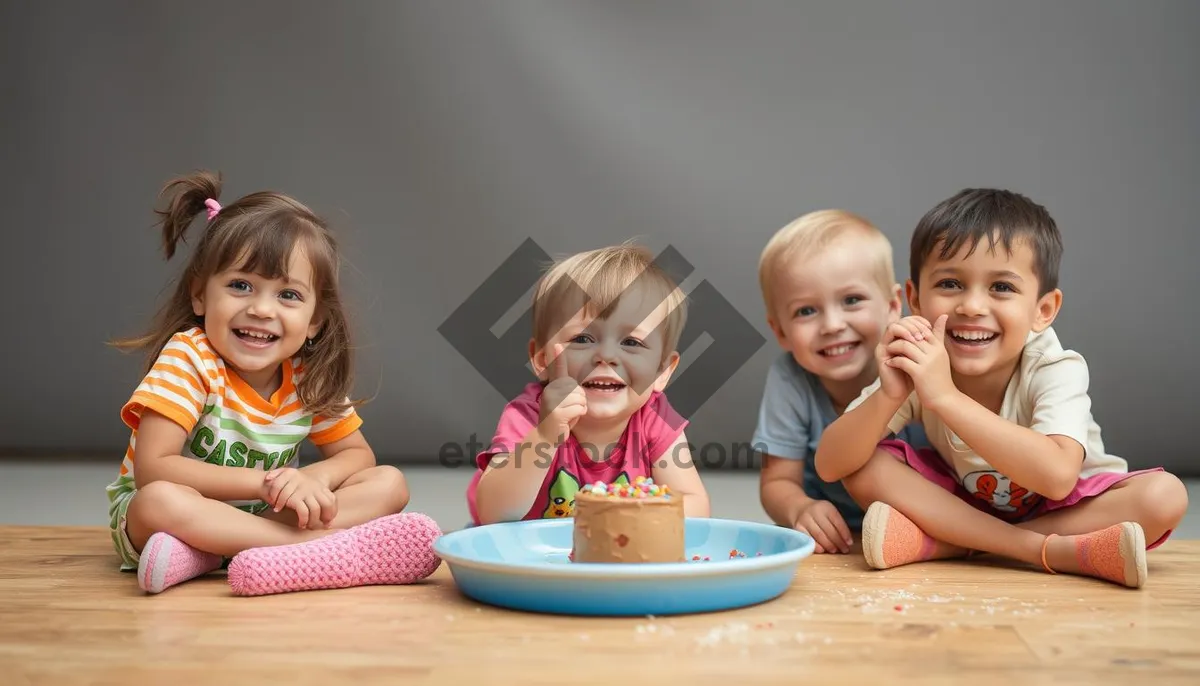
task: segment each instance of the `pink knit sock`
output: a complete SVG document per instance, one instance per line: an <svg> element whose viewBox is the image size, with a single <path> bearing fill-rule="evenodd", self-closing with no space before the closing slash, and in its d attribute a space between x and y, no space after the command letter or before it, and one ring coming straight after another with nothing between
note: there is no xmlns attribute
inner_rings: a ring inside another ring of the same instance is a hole
<svg viewBox="0 0 1200 686"><path fill-rule="evenodd" d="M393 584L408 584L432 575L441 562L431 547L441 531L432 518L420 513L400 513L381 518L304 543L248 549L234 557L228 568L228 580L234 595L244 596L368 585Z"/></svg>
<svg viewBox="0 0 1200 686"><path fill-rule="evenodd" d="M139 585L145 591L151 593L159 593L172 586L219 569L223 560L221 556L200 551L167 533L157 532L149 538L140 556L138 574Z"/></svg>

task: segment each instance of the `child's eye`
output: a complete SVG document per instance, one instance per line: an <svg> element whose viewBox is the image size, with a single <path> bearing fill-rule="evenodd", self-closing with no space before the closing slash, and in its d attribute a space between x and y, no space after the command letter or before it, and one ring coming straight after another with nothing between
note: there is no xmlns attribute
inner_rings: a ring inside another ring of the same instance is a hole
<svg viewBox="0 0 1200 686"><path fill-rule="evenodd" d="M246 281L241 279L234 279L229 283L229 287L237 291L247 291L251 288L250 284Z"/></svg>
<svg viewBox="0 0 1200 686"><path fill-rule="evenodd" d="M629 337L624 340L623 345L627 345L641 347L645 347L643 343L639 340L635 338Z"/></svg>
<svg viewBox="0 0 1200 686"><path fill-rule="evenodd" d="M802 306L796 310L796 316L810 316L816 313L816 308L809 306Z"/></svg>
<svg viewBox="0 0 1200 686"><path fill-rule="evenodd" d="M936 283L934 287L945 289L958 288L960 285L958 281L954 279L944 279Z"/></svg>
<svg viewBox="0 0 1200 686"><path fill-rule="evenodd" d="M1011 284L1006 282L997 282L993 287L998 290L1002 292L1009 293L1015 293L1016 291L1015 287Z"/></svg>
<svg viewBox="0 0 1200 686"><path fill-rule="evenodd" d="M587 334L579 334L574 337L570 339L570 343L585 343L589 342L590 338Z"/></svg>
<svg viewBox="0 0 1200 686"><path fill-rule="evenodd" d="M844 301L846 305L852 306L861 303L866 298L856 295L851 295L846 297Z"/></svg>
<svg viewBox="0 0 1200 686"><path fill-rule="evenodd" d="M290 300L301 301L303 300L302 296L296 291L291 289L289 289L284 291L279 295L286 300Z"/></svg>

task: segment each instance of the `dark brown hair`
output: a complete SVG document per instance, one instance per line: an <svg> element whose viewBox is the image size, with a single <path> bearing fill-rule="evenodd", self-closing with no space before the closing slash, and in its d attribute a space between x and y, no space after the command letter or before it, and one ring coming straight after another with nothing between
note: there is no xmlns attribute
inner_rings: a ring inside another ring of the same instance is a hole
<svg viewBox="0 0 1200 686"><path fill-rule="evenodd" d="M306 206L282 193L266 191L251 193L220 209L219 213L207 223L170 297L157 313L148 331L139 337L114 342L120 349L145 351L148 371L172 335L203 323L194 313L191 295L214 274L236 265L241 269L273 280L284 275L294 249L301 243L313 268L317 301L314 317L322 323L319 333L299 351L304 371L297 384L297 394L308 411L329 415L341 413L356 403L346 402L352 383L352 352L349 328L339 293L339 248L327 224ZM206 199L218 200L223 182L217 173L200 171L168 181L159 194L168 201L165 209L156 209L162 229L163 250L168 261L198 214L207 212Z"/></svg>
<svg viewBox="0 0 1200 686"><path fill-rule="evenodd" d="M947 259L958 252L964 243L968 243L968 256L975 250L981 240L987 238L989 250L994 250L998 240L1010 254L1014 242L1020 239L1027 240L1034 254L1034 270L1039 282L1039 297L1057 288L1059 269L1063 247L1061 236L1054 220L1045 208L1022 195L1011 191L995 189L964 189L934 207L922 217L913 233L910 246L910 277L917 286L923 264L940 244L939 259Z"/></svg>

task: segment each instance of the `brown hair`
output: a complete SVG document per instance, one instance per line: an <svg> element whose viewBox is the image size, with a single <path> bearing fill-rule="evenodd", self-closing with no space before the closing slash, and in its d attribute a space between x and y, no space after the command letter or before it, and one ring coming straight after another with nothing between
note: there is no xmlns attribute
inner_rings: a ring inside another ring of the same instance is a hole
<svg viewBox="0 0 1200 686"><path fill-rule="evenodd" d="M987 238L989 249L994 251L997 239L1011 255L1013 243L1019 239L1027 240L1034 254L1034 270L1039 282L1039 298L1058 287L1058 276L1063 244L1056 222L1045 208L1022 195L1011 191L985 188L981 189L965 189L935 206L922 217L915 228L910 244L910 277L915 285L919 285L920 269L940 242L939 259L944 260L957 253L963 244L968 244L968 256L976 249L980 241Z"/></svg>
<svg viewBox="0 0 1200 686"><path fill-rule="evenodd" d="M202 319L195 316L191 296L211 276L237 263L241 269L272 279L283 276L294 249L301 241L314 271L314 285L318 298L314 316L323 324L318 334L298 352L303 364L303 373L297 384L297 394L309 412L331 415L341 413L357 403L346 402L352 383L352 352L349 328L339 292L339 248L327 224L306 206L282 193L264 191L248 194L221 209L206 226L169 298L158 311L148 331L141 336L113 342L119 349L144 351L148 357L145 369L149 370L168 341L176 333L202 324ZM163 250L168 261L175 255L176 248L197 215L207 211L205 201L219 199L222 183L219 173L200 171L168 181L159 194L167 199L167 208L155 210L162 228Z"/></svg>
<svg viewBox="0 0 1200 686"><path fill-rule="evenodd" d="M622 295L636 283L648 286L660 297L653 305L666 304L669 313L659 325L664 338L663 362L675 351L687 318L687 298L664 268L656 263L653 254L646 248L630 241L621 244L578 253L557 261L545 272L535 287L532 304L533 336L537 348L543 347L575 313L586 307L589 315L599 318L607 317L616 307Z"/></svg>

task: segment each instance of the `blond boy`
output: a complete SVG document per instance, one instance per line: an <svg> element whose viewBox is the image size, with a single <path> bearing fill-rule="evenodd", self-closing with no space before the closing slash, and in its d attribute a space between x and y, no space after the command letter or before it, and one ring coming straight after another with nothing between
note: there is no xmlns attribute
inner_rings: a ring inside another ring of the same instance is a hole
<svg viewBox="0 0 1200 686"><path fill-rule="evenodd" d="M538 281L533 298L533 331L528 350L531 365L538 378L505 406L490 446L476 456L477 469L468 488L468 502L473 524L573 516L575 493L586 483L634 482L639 477L650 478L682 497L687 517L709 517L709 500L693 462L684 430L688 422L673 410L663 393L679 361L677 344L686 319L685 296L671 278L655 264L649 250L630 243L580 253L558 262Z"/></svg>
<svg viewBox="0 0 1200 686"><path fill-rule="evenodd" d="M815 538L817 552L848 552L853 544L852 530L861 529L863 511L841 484L821 481L812 461L823 432L877 376L874 351L887 327L901 316L900 288L894 277L892 249L886 236L862 216L831 208L806 214L779 230L766 245L760 258L759 277L768 323L783 351L768 370L753 442L762 452L763 464L760 479L760 496L764 509L776 524L802 530ZM924 436L919 427L909 427L903 435L906 440L924 444Z"/></svg>

